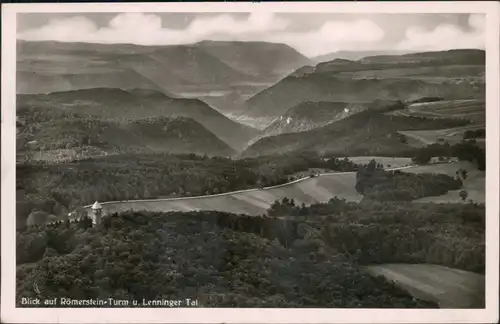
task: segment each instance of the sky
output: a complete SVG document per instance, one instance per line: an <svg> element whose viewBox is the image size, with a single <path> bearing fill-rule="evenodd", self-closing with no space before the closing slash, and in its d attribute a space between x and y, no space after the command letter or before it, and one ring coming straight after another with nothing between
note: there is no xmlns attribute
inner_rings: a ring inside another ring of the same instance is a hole
<svg viewBox="0 0 500 324"><path fill-rule="evenodd" d="M280 13L262 12L240 13L127 13L30 13L18 14L17 23L17 38L29 41L46 41L104 43L125 43L143 45L166 45L194 43L203 40L260 41L284 43L294 48L306 56L312 57L342 50L393 50L422 51L443 50L461 48L485 48L484 22L485 14L377 14L315 13Z"/></svg>

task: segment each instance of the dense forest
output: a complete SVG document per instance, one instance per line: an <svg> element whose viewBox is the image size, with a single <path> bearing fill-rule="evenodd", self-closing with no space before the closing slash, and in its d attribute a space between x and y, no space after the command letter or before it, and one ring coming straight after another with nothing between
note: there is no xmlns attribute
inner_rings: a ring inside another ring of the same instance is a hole
<svg viewBox="0 0 500 324"><path fill-rule="evenodd" d="M433 263L480 273L484 273L484 205L455 205L419 204L417 209L412 203L350 203L334 198L329 202L308 207L296 206L288 199L275 203L269 211L269 216L254 217L216 212L163 213L133 212L112 215L105 218L100 226L92 228L89 219L70 223L61 222L45 227L31 227L17 232L17 296L50 298L64 296L81 299L88 298L152 299L161 298L198 298L202 307L362 307L385 308L437 307L433 304L415 300L385 279L371 276L364 272L362 265L382 263ZM288 210L276 211L278 205L287 206Z"/></svg>
<svg viewBox="0 0 500 324"><path fill-rule="evenodd" d="M206 195L244 189L276 185L288 182L295 173L313 168L323 167L326 163L318 156L308 154L271 157L239 160L217 157L198 156L194 154L183 155L150 154L138 155L130 154L94 158L59 164L44 164L38 163L17 165L17 188L25 192L18 197L18 215L20 223L24 223L30 212L34 210L44 211L49 214L65 214L68 210L92 203L96 200L103 201L111 201L137 199L150 199L168 197Z"/></svg>
<svg viewBox="0 0 500 324"><path fill-rule="evenodd" d="M314 204L310 206L296 206L293 200L285 198L281 201L276 201L268 211L268 219L281 221L292 229L280 236L282 242L292 242L301 230L300 226L308 225L311 235L348 256L350 260L360 264L395 263L431 263L480 273L484 273L485 261L485 208L484 204L443 204L400 202L380 202L373 200L366 200L360 203L347 202L334 197L327 203ZM239 217L232 227L238 229L253 226L236 224L240 222L251 224L257 220L250 217L244 218Z"/></svg>

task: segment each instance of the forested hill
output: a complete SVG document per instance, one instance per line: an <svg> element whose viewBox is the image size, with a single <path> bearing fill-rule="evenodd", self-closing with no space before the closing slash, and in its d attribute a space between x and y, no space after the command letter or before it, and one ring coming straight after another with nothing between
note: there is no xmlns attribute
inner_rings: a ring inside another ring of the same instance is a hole
<svg viewBox="0 0 500 324"><path fill-rule="evenodd" d="M184 117L193 119L226 143L234 149L243 147L252 138L257 134L257 130L233 121L218 112L200 100L175 98L154 90L140 89L125 90L117 88L95 88L91 89L57 92L41 95L17 95L17 109L18 115L29 120L33 119L32 114L40 115L47 114L52 118L63 118L68 113L92 116L103 121L123 122L158 117Z"/></svg>
<svg viewBox="0 0 500 324"><path fill-rule="evenodd" d="M448 128L466 125L469 121L446 119L433 120L428 118L385 115L382 110L370 109L353 115L322 127L298 133L283 134L262 138L247 148L241 155L245 157L250 156L297 152L307 150L323 154L328 153L340 156L368 156L372 155L399 156L408 156L414 149L400 139L397 130L415 130Z"/></svg>

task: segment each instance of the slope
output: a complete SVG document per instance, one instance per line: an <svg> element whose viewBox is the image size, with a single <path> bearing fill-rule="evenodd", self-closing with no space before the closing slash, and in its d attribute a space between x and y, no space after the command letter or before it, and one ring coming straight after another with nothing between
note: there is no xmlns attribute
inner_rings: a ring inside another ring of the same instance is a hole
<svg viewBox="0 0 500 324"><path fill-rule="evenodd" d="M164 116L171 117L184 117L191 118L203 125L207 129L232 147L237 149L242 147L256 135L258 131L230 120L201 101L196 99L189 99L173 98L159 92L151 90L133 90L129 91L113 88L96 88L89 89L50 93L46 95L17 95L18 108L40 109L55 108L69 112L75 112L106 120L122 121Z"/></svg>
<svg viewBox="0 0 500 324"><path fill-rule="evenodd" d="M231 156L234 152L231 148L200 124L192 119L183 117L158 117L132 121L128 123L122 123L111 121L103 121L78 115L73 115L69 118L56 118L52 115L44 120L30 122L28 127L17 136L30 144L18 145L17 149L19 153L36 160L57 161L79 159L99 155L131 153L166 153L181 154L194 153L199 155L218 156Z"/></svg>
<svg viewBox="0 0 500 324"><path fill-rule="evenodd" d="M437 302L441 308L485 308L485 277L476 273L430 264L382 264L367 267L368 271L376 276L383 276L410 292L414 297L419 299Z"/></svg>
<svg viewBox="0 0 500 324"><path fill-rule="evenodd" d="M242 156L251 156L275 154L298 151L313 151L323 154L333 154L339 156L383 155L392 156L403 156L409 152L410 146L402 141L396 132L404 130L434 129L460 126L464 125L465 121L440 119L436 120L423 118L386 115L378 111L366 110L328 125L305 132L284 134L262 138L242 152Z"/></svg>
<svg viewBox="0 0 500 324"><path fill-rule="evenodd" d="M287 110L285 114L281 116L265 129L260 137L264 137L286 133L290 133L306 131L323 126L342 119L368 108L366 105L358 104L352 104L341 102L329 102L323 101L313 102L305 101Z"/></svg>

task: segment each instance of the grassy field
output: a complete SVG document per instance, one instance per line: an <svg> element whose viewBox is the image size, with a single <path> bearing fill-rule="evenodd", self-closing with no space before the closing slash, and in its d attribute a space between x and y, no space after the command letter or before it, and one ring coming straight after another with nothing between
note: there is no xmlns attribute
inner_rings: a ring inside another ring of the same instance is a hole
<svg viewBox="0 0 500 324"><path fill-rule="evenodd" d="M433 118L454 118L467 119L479 124L485 124L485 100L473 99L466 99L462 100L453 100L419 103L412 104L408 106L408 109L395 111L386 114L405 116L417 116Z"/></svg>
<svg viewBox="0 0 500 324"><path fill-rule="evenodd" d="M298 204L303 203L307 205L319 202L326 202L334 196L351 201L360 201L364 197L355 190L356 173L337 173L306 179L292 183L266 189L254 189L231 193L200 197L190 197L156 200L147 200L124 202L113 202L103 205L105 214L130 210L169 211L215 210L239 214L258 215L264 214L274 201L287 197L294 200ZM468 177L464 182L464 188L469 194L468 198L478 202L485 203L485 182L484 173L476 170L475 166L470 163L458 163L429 165L414 167L402 170L403 172L420 173L442 173L454 176L456 171L460 168L467 169ZM456 203L462 202L459 196L460 190L451 191L444 195L435 197L428 197L415 200L419 202ZM400 164L408 161L401 158L397 158Z"/></svg>
<svg viewBox="0 0 500 324"><path fill-rule="evenodd" d="M406 290L416 298L435 302L439 303L441 308L485 308L485 276L474 273L430 264L385 264L383 265L376 265L367 267L368 271L374 275L381 275L392 281Z"/></svg>
<svg viewBox="0 0 500 324"><path fill-rule="evenodd" d="M286 197L294 199L298 205L302 203L309 204L320 202L326 202L330 199L335 196L351 201L359 201L363 198L355 189L355 173L346 174L328 175L307 179L291 184L268 189L256 189L240 192L203 197L197 197L177 199L161 200L148 200L103 204L104 214L132 210L165 211L215 210L239 214L244 213L250 215L259 215L264 214L274 201Z"/></svg>
<svg viewBox="0 0 500 324"><path fill-rule="evenodd" d="M476 130L485 128L485 124L477 124L454 128L433 130L407 131L401 131L397 132L417 141L408 141L409 145L412 145L414 142L414 146L419 147L423 144L423 145L427 145L439 142L441 140L445 141L452 145L460 142L463 138L463 134L467 131ZM476 141L484 141L484 139L476 139Z"/></svg>

